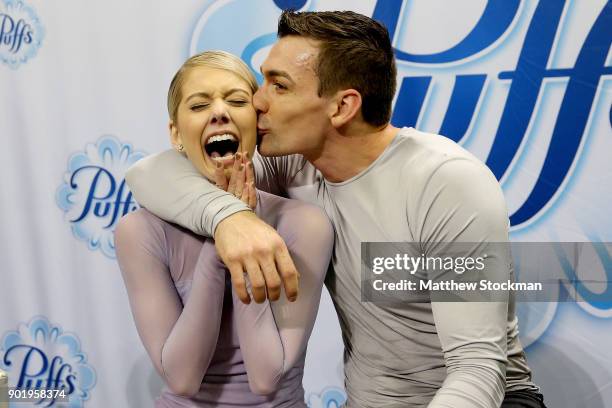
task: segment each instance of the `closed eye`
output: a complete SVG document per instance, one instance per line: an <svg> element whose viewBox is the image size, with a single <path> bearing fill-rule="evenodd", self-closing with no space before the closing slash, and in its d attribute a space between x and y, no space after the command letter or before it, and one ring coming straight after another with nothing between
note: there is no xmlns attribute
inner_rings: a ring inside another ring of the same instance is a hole
<svg viewBox="0 0 612 408"><path fill-rule="evenodd" d="M244 100L232 100L228 101L230 104L238 106L243 106L248 104L248 101Z"/></svg>
<svg viewBox="0 0 612 408"><path fill-rule="evenodd" d="M208 104L197 104L190 107L190 110L194 111L198 111L206 108L210 105Z"/></svg>

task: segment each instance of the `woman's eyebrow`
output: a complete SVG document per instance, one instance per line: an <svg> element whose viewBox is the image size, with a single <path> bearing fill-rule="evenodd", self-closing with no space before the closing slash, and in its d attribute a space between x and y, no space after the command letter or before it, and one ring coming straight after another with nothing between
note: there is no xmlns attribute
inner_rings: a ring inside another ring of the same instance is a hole
<svg viewBox="0 0 612 408"><path fill-rule="evenodd" d="M185 102L187 102L191 99L196 97L209 98L211 98L210 93L201 91L192 94L185 99ZM246 90L242 88L231 88L223 93L224 98L225 97L233 93L240 92L246 94L247 96L251 94Z"/></svg>
<svg viewBox="0 0 612 408"><path fill-rule="evenodd" d="M210 98L210 94L206 92L197 92L192 94L186 98L185 102L187 102L191 99L197 97Z"/></svg>
<svg viewBox="0 0 612 408"><path fill-rule="evenodd" d="M249 92L246 90L242 88L232 88L224 93L225 96L229 95L236 92L241 92L247 94L245 95L249 95Z"/></svg>

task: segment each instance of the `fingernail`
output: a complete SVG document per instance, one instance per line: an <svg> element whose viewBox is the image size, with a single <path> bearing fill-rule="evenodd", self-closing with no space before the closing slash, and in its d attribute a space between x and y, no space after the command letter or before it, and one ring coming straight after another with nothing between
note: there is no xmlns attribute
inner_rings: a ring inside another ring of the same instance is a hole
<svg viewBox="0 0 612 408"><path fill-rule="evenodd" d="M237 160L241 160L242 158L242 154L238 152L238 153L235 154L235 159Z"/></svg>
<svg viewBox="0 0 612 408"><path fill-rule="evenodd" d="M239 171L243 171L244 170L244 166L242 163L239 167Z"/></svg>
<svg viewBox="0 0 612 408"><path fill-rule="evenodd" d="M245 159L248 160L249 158L249 154L250 153L246 152L244 154Z"/></svg>

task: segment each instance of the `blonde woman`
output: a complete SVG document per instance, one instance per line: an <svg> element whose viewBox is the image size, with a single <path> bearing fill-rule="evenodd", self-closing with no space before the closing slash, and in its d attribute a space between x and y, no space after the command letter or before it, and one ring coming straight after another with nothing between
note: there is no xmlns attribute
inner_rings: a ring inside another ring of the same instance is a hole
<svg viewBox="0 0 612 408"><path fill-rule="evenodd" d="M299 297L291 303L284 295L278 301L246 304L239 300L249 294L238 293L232 287L241 276L232 276L218 259L213 241L157 218L144 208L124 217L117 227L115 238L118 260L124 279L137 330L154 365L168 386L156 402L157 407L305 407L302 382L306 345L317 313L321 290L333 246L333 231L322 209L254 190L252 164L246 158L252 156L255 148L257 115L252 105L252 97L257 88L254 76L239 58L221 51L208 51L189 58L179 70L170 85L168 100L170 138L175 149L183 153L203 176L227 189L227 178L233 172L240 172L228 189L254 207L257 215L277 230L284 239L300 276ZM261 282L250 282L253 287L262 288Z"/></svg>

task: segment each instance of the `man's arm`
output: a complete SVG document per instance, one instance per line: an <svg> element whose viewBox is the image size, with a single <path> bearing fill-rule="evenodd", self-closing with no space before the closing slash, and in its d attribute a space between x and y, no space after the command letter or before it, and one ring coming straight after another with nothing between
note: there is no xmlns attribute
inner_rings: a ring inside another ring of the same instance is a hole
<svg viewBox="0 0 612 408"><path fill-rule="evenodd" d="M292 301L297 297L297 272L284 242L275 230L255 216L247 205L231 194L217 188L203 177L184 155L172 150L168 150L141 160L131 167L126 174L126 180L137 201L157 216L170 222L176 223L201 235L214 236L217 249L220 257L230 270L233 284L243 302L247 303L251 300L246 290L243 276L245 271L253 282L253 296L256 302L262 302L267 295L272 300L277 300L280 292L276 286L280 276L287 296ZM291 177L277 175L273 161L266 162L256 154L254 168L259 185L267 186L269 190L279 191L278 181L287 180Z"/></svg>
<svg viewBox="0 0 612 408"><path fill-rule="evenodd" d="M161 153L152 155L140 160L128 169L126 176L126 181L137 201L151 212L164 220L178 224L200 235L212 237L220 221L231 215L243 211L250 211L249 207L231 194L217 188L206 179L202 175L185 156L173 150L168 150Z"/></svg>
<svg viewBox="0 0 612 408"><path fill-rule="evenodd" d="M419 235L427 257L465 256L470 257L486 254L485 268L479 272L478 279L498 279L500 274L510 276L510 257L503 244L490 245L490 243L505 243L508 239L508 218L503 195L495 178L482 164L463 159L455 159L442 164L433 174L421 196L421 214L427 214L421 221L422 230ZM429 405L430 408L487 408L500 406L505 393L506 378L505 367L507 359L507 322L508 308L507 293L493 302L479 302L468 300L457 302L432 301L432 311L447 367L447 377ZM461 276L450 276L444 276L461 281Z"/></svg>

